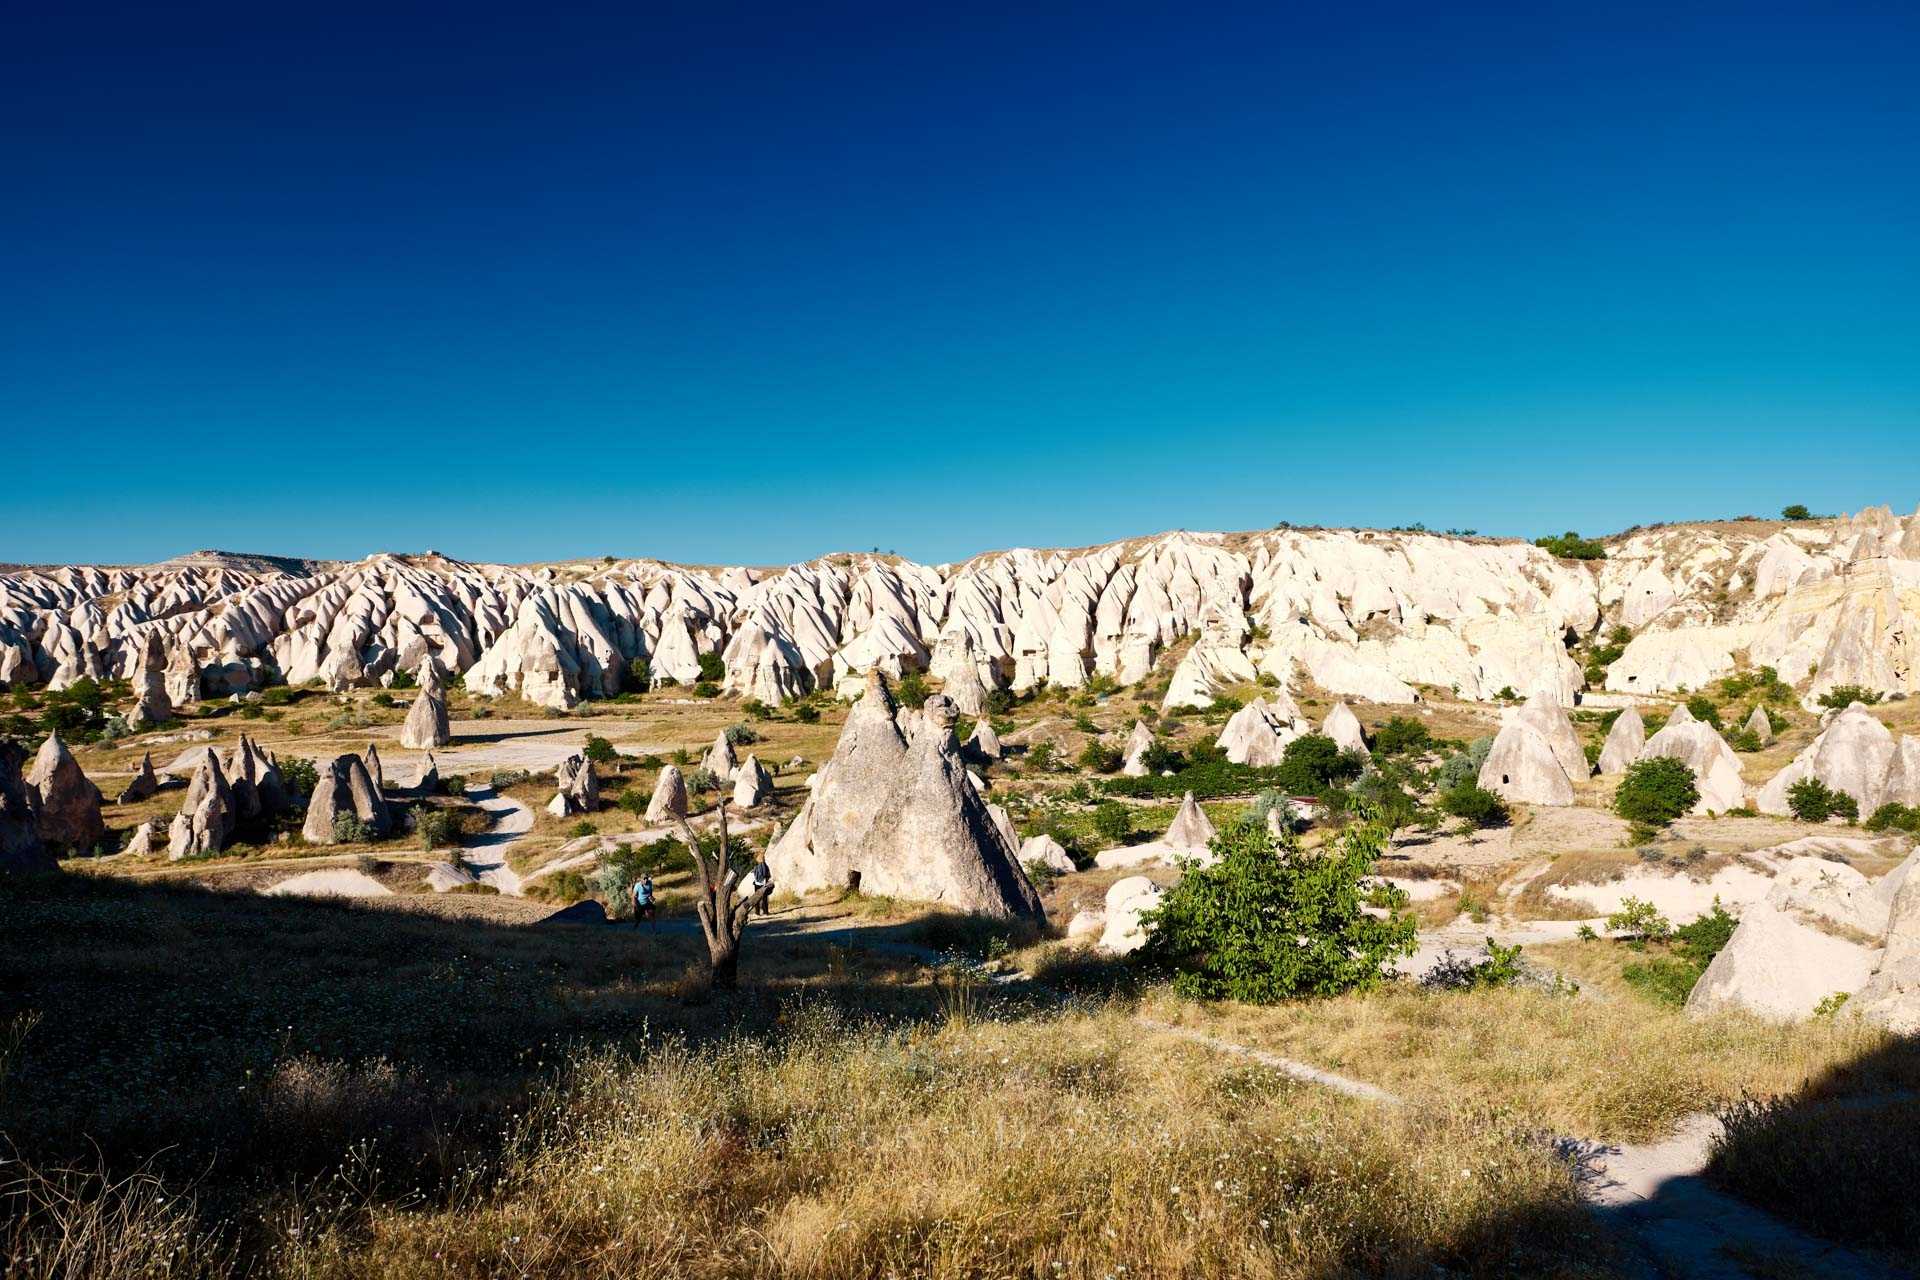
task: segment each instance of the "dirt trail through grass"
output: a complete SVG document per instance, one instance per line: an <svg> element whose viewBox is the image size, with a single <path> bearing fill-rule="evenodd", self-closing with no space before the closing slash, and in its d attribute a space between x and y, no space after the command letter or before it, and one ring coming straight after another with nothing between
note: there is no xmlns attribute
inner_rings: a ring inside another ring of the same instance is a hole
<svg viewBox="0 0 1920 1280"><path fill-rule="evenodd" d="M466 797L493 818L490 830L472 839L464 850L465 860L481 883L493 886L502 894L520 896L523 890L523 880L512 868L508 859L508 848L532 830L535 818L530 808L490 787L472 787L466 791Z"/></svg>

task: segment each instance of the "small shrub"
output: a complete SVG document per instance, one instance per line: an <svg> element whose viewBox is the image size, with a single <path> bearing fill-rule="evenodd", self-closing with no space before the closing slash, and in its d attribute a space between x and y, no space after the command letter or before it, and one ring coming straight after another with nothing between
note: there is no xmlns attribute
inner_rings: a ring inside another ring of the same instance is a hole
<svg viewBox="0 0 1920 1280"><path fill-rule="evenodd" d="M1129 807L1116 801L1106 801L1095 807L1092 816L1092 824L1096 833L1105 839L1116 844L1123 842L1132 832L1132 817Z"/></svg>
<svg viewBox="0 0 1920 1280"><path fill-rule="evenodd" d="M1484 957L1458 957L1449 951L1420 979L1421 985L1431 990L1478 990L1512 986L1524 974L1520 945L1502 946L1492 937L1487 937Z"/></svg>
<svg viewBox="0 0 1920 1280"><path fill-rule="evenodd" d="M336 814L333 824L333 833L335 841L339 843L357 843L366 839L367 834L365 825L355 813L343 812Z"/></svg>
<svg viewBox="0 0 1920 1280"><path fill-rule="evenodd" d="M1045 772L1058 768L1058 754L1053 744L1049 742L1042 742L1028 749L1025 756L1026 763L1035 770Z"/></svg>
<svg viewBox="0 0 1920 1280"><path fill-rule="evenodd" d="M1639 940L1664 940L1673 932L1671 924L1649 901L1629 896L1622 900L1620 908L1609 916L1606 923L1609 930L1627 934Z"/></svg>
<svg viewBox="0 0 1920 1280"><path fill-rule="evenodd" d="M1614 811L1629 822L1649 827L1664 828L1692 809L1699 799L1694 773L1684 762L1666 757L1657 757L1636 762L1629 767L1615 794Z"/></svg>
<svg viewBox="0 0 1920 1280"><path fill-rule="evenodd" d="M773 708L763 701L751 697L742 703L742 710L751 720L764 721L771 718L773 714Z"/></svg>
<svg viewBox="0 0 1920 1280"><path fill-rule="evenodd" d="M568 829L569 836L575 838L582 838L597 835L599 830L591 820L582 819Z"/></svg>
<svg viewBox="0 0 1920 1280"><path fill-rule="evenodd" d="M1818 778L1808 777L1795 783L1788 789L1787 798L1790 811L1795 817L1807 822L1823 822L1841 811L1841 801L1852 807L1857 817L1857 805L1852 796L1833 790Z"/></svg>
<svg viewBox="0 0 1920 1280"><path fill-rule="evenodd" d="M1804 504L1795 503L1782 507L1781 518L1788 521L1802 521L1814 518L1808 507Z"/></svg>
<svg viewBox="0 0 1920 1280"><path fill-rule="evenodd" d="M383 690L374 694L371 700L374 705L390 709L396 705L395 700L389 692Z"/></svg>
<svg viewBox="0 0 1920 1280"><path fill-rule="evenodd" d="M693 769L686 773L684 780L690 794L698 794L718 790L720 783L718 777L712 770L702 766Z"/></svg>
<svg viewBox="0 0 1920 1280"><path fill-rule="evenodd" d="M1291 839L1277 842L1261 825L1237 824L1211 842L1216 861L1209 867L1191 866L1141 922L1149 936L1143 958L1174 970L1174 990L1191 998L1237 1000L1262 1003L1376 988L1388 975L1395 960L1414 952L1416 923L1410 914L1390 911L1384 920L1368 912L1364 884L1390 836L1383 824L1369 820L1351 824L1333 844L1305 855Z"/></svg>
<svg viewBox="0 0 1920 1280"><path fill-rule="evenodd" d="M1462 783L1442 793L1439 799L1439 806L1443 812L1469 823L1476 829L1486 829L1504 826L1510 819L1508 807L1500 796L1473 783Z"/></svg>
<svg viewBox="0 0 1920 1280"><path fill-rule="evenodd" d="M496 770L490 775L489 782L490 786L496 790L508 788L526 782L531 776L530 772L523 770Z"/></svg>
<svg viewBox="0 0 1920 1280"><path fill-rule="evenodd" d="M1583 538L1577 532L1569 530L1557 537L1550 536L1536 539L1535 545L1547 550L1549 554L1559 558L1582 560L1603 560L1607 558L1605 547L1599 542Z"/></svg>
<svg viewBox="0 0 1920 1280"><path fill-rule="evenodd" d="M278 764L281 780L289 789L301 796L310 796L317 783L317 767L313 760L302 757L282 757Z"/></svg>
<svg viewBox="0 0 1920 1280"><path fill-rule="evenodd" d="M737 746L758 744L762 739L760 734L748 724L739 723L727 727L724 731L724 737L729 744Z"/></svg>
<svg viewBox="0 0 1920 1280"><path fill-rule="evenodd" d="M1687 700L1686 705L1691 714L1698 720L1709 724L1717 729L1721 728L1721 719L1718 708L1710 698L1697 694Z"/></svg>
<svg viewBox="0 0 1920 1280"><path fill-rule="evenodd" d="M427 806L418 806L413 811L412 824L415 834L420 837L426 850L430 851L454 843L454 824L451 816L446 810Z"/></svg>
<svg viewBox="0 0 1920 1280"><path fill-rule="evenodd" d="M1429 750L1432 744L1431 734L1425 724L1412 718L1395 716L1379 727L1375 734L1374 751L1376 756L1390 756L1406 754L1417 755Z"/></svg>
<svg viewBox="0 0 1920 1280"><path fill-rule="evenodd" d="M1116 748L1096 740L1088 742L1078 758L1079 767L1098 773L1112 773L1119 769L1123 762L1122 753Z"/></svg>
<svg viewBox="0 0 1920 1280"><path fill-rule="evenodd" d="M1920 834L1920 807L1913 807L1891 802L1878 806L1864 824L1866 830L1877 833L1894 830Z"/></svg>
<svg viewBox="0 0 1920 1280"><path fill-rule="evenodd" d="M699 680L705 682L718 683L724 680L726 675L725 666L721 655L714 653L703 653L697 659Z"/></svg>
<svg viewBox="0 0 1920 1280"><path fill-rule="evenodd" d="M647 692L652 686L652 676L650 664L646 658L637 657L628 661L622 674L622 687L624 692L638 694Z"/></svg>
<svg viewBox="0 0 1920 1280"><path fill-rule="evenodd" d="M618 758L618 753L608 739L595 735L588 735L584 745L584 754L589 761L599 765L613 764Z"/></svg>
<svg viewBox="0 0 1920 1280"><path fill-rule="evenodd" d="M932 691L923 674L917 671L908 671L896 682L894 691L898 702L904 706L917 709L923 706Z"/></svg>
<svg viewBox="0 0 1920 1280"><path fill-rule="evenodd" d="M713 681L701 680L694 685L692 690L696 697L707 699L717 698L720 694L720 686Z"/></svg>
<svg viewBox="0 0 1920 1280"><path fill-rule="evenodd" d="M1818 705L1832 709L1843 710L1856 702L1871 706L1880 702L1882 695L1857 684L1836 685L1818 698Z"/></svg>

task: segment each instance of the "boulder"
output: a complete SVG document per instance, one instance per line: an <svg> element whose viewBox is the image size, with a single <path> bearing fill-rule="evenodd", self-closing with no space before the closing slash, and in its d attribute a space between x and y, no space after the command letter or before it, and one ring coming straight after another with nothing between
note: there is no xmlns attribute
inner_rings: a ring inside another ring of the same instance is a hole
<svg viewBox="0 0 1920 1280"><path fill-rule="evenodd" d="M39 837L43 843L78 853L88 853L106 839L106 829L101 813L102 795L86 775L56 731L44 741L25 777L26 784L35 790Z"/></svg>
<svg viewBox="0 0 1920 1280"><path fill-rule="evenodd" d="M1715 956L1687 999L1689 1012L1708 1012L1735 1007L1776 1021L1804 1018L1832 995L1858 990L1873 970L1873 949L1820 923L1801 912L1774 902L1770 898L1747 908L1727 945Z"/></svg>
<svg viewBox="0 0 1920 1280"><path fill-rule="evenodd" d="M1756 706L1744 724L1745 730L1753 735L1762 746L1770 744L1774 736L1771 719L1763 706Z"/></svg>
<svg viewBox="0 0 1920 1280"><path fill-rule="evenodd" d="M1546 738L1528 722L1515 718L1507 721L1496 736L1479 774L1478 785L1508 800L1541 805L1559 806L1570 805L1574 797L1572 781Z"/></svg>
<svg viewBox="0 0 1920 1280"><path fill-rule="evenodd" d="M1536 693L1519 708L1508 711L1504 718L1521 722L1534 729L1547 742L1570 782L1587 778L1592 772L1579 737L1564 707L1552 697L1544 693Z"/></svg>
<svg viewBox="0 0 1920 1280"><path fill-rule="evenodd" d="M167 839L167 829L156 819L138 824L121 850L122 854L137 857L153 856L164 847Z"/></svg>
<svg viewBox="0 0 1920 1280"><path fill-rule="evenodd" d="M1603 744L1598 764L1601 775L1620 775L1638 759L1646 743L1645 722L1636 708L1628 707L1614 721Z"/></svg>
<svg viewBox="0 0 1920 1280"><path fill-rule="evenodd" d="M1106 894L1103 929L1098 945L1099 950L1112 956L1132 953L1145 945L1148 937L1140 922L1141 915L1158 905L1162 896L1162 890L1147 876L1132 876L1116 881Z"/></svg>
<svg viewBox="0 0 1920 1280"><path fill-rule="evenodd" d="M1326 717L1322 727L1322 733L1333 740L1341 750L1355 753L1370 759L1370 752L1366 744L1363 727L1357 717L1343 700L1335 704Z"/></svg>
<svg viewBox="0 0 1920 1280"><path fill-rule="evenodd" d="M36 795L23 776L24 752L12 741L0 737L0 873L11 873L50 870L57 866L56 854L40 838Z"/></svg>
<svg viewBox="0 0 1920 1280"><path fill-rule="evenodd" d="M429 660L421 665L418 678L419 690L400 732L400 741L403 746L418 750L444 746L451 741L450 724L444 688L437 664Z"/></svg>
<svg viewBox="0 0 1920 1280"><path fill-rule="evenodd" d="M890 690L877 668L867 674L863 694L851 710L832 758L824 765L794 824L766 853L776 881L795 893L857 885L862 891L992 916L1045 918L1039 899L1017 861L1017 852L968 778L951 728L957 711L948 700L932 698L911 743L900 728Z"/></svg>
<svg viewBox="0 0 1920 1280"><path fill-rule="evenodd" d="M723 730L702 759L701 766L709 771L716 779L730 782L739 763L733 746Z"/></svg>
<svg viewBox="0 0 1920 1280"><path fill-rule="evenodd" d="M1664 757L1680 760L1694 773L1699 797L1692 811L1697 814L1720 813L1746 805L1746 795L1738 758L1714 728L1705 722L1691 719L1679 724L1669 723L1647 740L1639 759Z"/></svg>
<svg viewBox="0 0 1920 1280"><path fill-rule="evenodd" d="M1028 838L1021 844L1018 857L1022 867L1031 867L1037 864L1063 874L1073 872L1076 868L1070 856L1062 845L1049 835L1039 834Z"/></svg>
<svg viewBox="0 0 1920 1280"><path fill-rule="evenodd" d="M1145 777L1148 772L1144 759L1145 752L1153 746L1154 738L1143 722L1136 720L1131 729L1124 751L1123 775L1131 777Z"/></svg>
<svg viewBox="0 0 1920 1280"><path fill-rule="evenodd" d="M663 767L658 777L645 814L645 820L651 823L668 822L686 815L689 808L689 798L683 774L676 766L670 764Z"/></svg>
<svg viewBox="0 0 1920 1280"><path fill-rule="evenodd" d="M423 756L409 790L415 794L423 796L437 793L440 788L440 778L435 757L429 750Z"/></svg>
<svg viewBox="0 0 1920 1280"><path fill-rule="evenodd" d="M1185 794L1175 817L1159 842L1175 850L1193 854L1206 854L1210 852L1210 844L1218 833L1190 790Z"/></svg>
<svg viewBox="0 0 1920 1280"><path fill-rule="evenodd" d="M973 659L971 643L963 644L961 659L955 665L952 673L945 682L943 692L954 704L960 713L978 718L986 713L989 692Z"/></svg>
<svg viewBox="0 0 1920 1280"><path fill-rule="evenodd" d="M552 816L563 817L596 812L600 802L597 774L593 764L583 752L575 752L564 759L556 769L557 792L547 805L547 810Z"/></svg>
<svg viewBox="0 0 1920 1280"><path fill-rule="evenodd" d="M966 757L981 761L998 761L1003 758L1003 745L987 718L977 720L963 750Z"/></svg>
<svg viewBox="0 0 1920 1280"><path fill-rule="evenodd" d="M158 793L160 785L149 754L143 754L141 763L133 778L118 796L116 803L127 804L146 799Z"/></svg>
<svg viewBox="0 0 1920 1280"><path fill-rule="evenodd" d="M1103 931L1105 924L1105 909L1083 909L1076 912L1067 926L1066 935L1069 940L1098 935Z"/></svg>
<svg viewBox="0 0 1920 1280"><path fill-rule="evenodd" d="M169 827L168 856L173 860L216 853L224 849L230 841L238 815L235 797L217 754L209 751L193 777L181 808Z"/></svg>
<svg viewBox="0 0 1920 1280"><path fill-rule="evenodd" d="M743 764L739 766L735 773L732 803L736 808L749 809L756 807L771 799L774 793L774 784L771 776L754 754L750 753Z"/></svg>

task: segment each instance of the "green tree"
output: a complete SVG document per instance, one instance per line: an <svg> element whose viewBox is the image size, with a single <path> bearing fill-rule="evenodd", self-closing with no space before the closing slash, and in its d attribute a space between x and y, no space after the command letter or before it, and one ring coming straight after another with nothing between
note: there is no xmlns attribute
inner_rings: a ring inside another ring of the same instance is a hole
<svg viewBox="0 0 1920 1280"><path fill-rule="evenodd" d="M1806 505L1797 503L1784 506L1781 513L1783 519L1791 521L1806 520L1813 518L1809 509Z"/></svg>
<svg viewBox="0 0 1920 1280"><path fill-rule="evenodd" d="M1634 824L1647 827L1666 827L1692 809L1699 799L1695 774L1685 763L1669 757L1656 757L1639 761L1629 767L1615 794L1614 811Z"/></svg>
<svg viewBox="0 0 1920 1280"><path fill-rule="evenodd" d="M1092 822L1095 832L1103 838L1116 843L1123 842L1132 830L1131 813L1127 806L1116 801L1106 801L1096 807L1092 816Z"/></svg>
<svg viewBox="0 0 1920 1280"><path fill-rule="evenodd" d="M1402 895L1390 895L1385 919L1367 913L1366 905L1381 896L1362 887L1387 843L1388 831L1375 814L1365 814L1328 846L1307 855L1290 836L1278 841L1260 824L1239 823L1214 839L1212 866L1191 865L1142 922L1149 935L1144 958L1174 970L1174 989L1189 997L1267 1003L1309 996L1329 996L1376 987L1387 977L1393 962L1414 952L1416 927Z"/></svg>
<svg viewBox="0 0 1920 1280"><path fill-rule="evenodd" d="M1463 782L1441 793L1439 805L1443 812L1462 819L1478 829L1496 828L1507 824L1510 814L1504 801L1499 795L1471 782Z"/></svg>
<svg viewBox="0 0 1920 1280"><path fill-rule="evenodd" d="M704 653L698 656L699 680L703 682L718 683L724 680L726 674L724 662L720 654L714 653Z"/></svg>
<svg viewBox="0 0 1920 1280"><path fill-rule="evenodd" d="M599 765L611 764L618 759L618 753L608 739L595 735L590 735L585 739L584 754L588 760Z"/></svg>

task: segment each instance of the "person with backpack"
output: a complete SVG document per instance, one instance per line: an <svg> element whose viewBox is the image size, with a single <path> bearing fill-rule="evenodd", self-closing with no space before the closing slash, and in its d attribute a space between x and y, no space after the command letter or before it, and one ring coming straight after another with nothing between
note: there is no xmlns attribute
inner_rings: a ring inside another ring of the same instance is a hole
<svg viewBox="0 0 1920 1280"><path fill-rule="evenodd" d="M757 914L766 915L770 913L769 902L770 897L771 869L763 855L751 870L752 890L757 900Z"/></svg>
<svg viewBox="0 0 1920 1280"><path fill-rule="evenodd" d="M657 911L654 885L650 873L645 873L633 886L634 909L633 923L636 928L643 918L651 923L657 932Z"/></svg>

